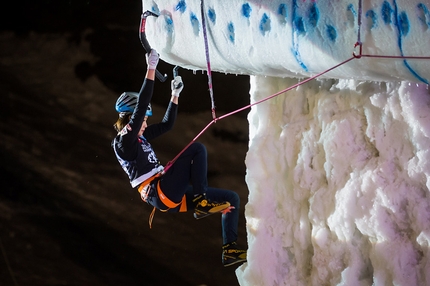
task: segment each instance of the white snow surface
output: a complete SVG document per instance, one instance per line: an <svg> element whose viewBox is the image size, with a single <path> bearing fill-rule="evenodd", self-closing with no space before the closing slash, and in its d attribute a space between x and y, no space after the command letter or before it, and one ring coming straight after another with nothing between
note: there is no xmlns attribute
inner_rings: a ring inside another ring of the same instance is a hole
<svg viewBox="0 0 430 286"><path fill-rule="evenodd" d="M397 56L430 56L429 48L430 20L430 1L405 0L387 1L363 1L360 9L359 0L350 1L342 0L333 1L299 0L278 1L280 0L227 1L205 0L203 5L205 18L202 18L201 1L165 1L144 1L143 11L150 10L160 15L156 17L148 17L146 34L150 44L157 49L164 61L194 70L206 69L207 63L204 38L203 19L205 19L209 53L212 70L227 73L282 77L296 77L301 78L315 75L353 57L353 53L359 55L359 47L354 47L357 42L362 43L362 55ZM363 57L354 60L324 75L325 78L351 78L376 81L401 80L419 81L429 83L430 67L428 61L412 60L395 60Z"/></svg>
<svg viewBox="0 0 430 286"><path fill-rule="evenodd" d="M429 193L430 155L428 149L430 145L430 99L427 85L403 82L381 83L350 80L315 80L287 94L255 106L249 115L250 129L249 151L246 159L247 171L247 182L250 192L246 212L249 248L247 264L237 270L240 285L429 285L430 198ZM297 82L293 79L251 77L251 94L254 101Z"/></svg>
<svg viewBox="0 0 430 286"><path fill-rule="evenodd" d="M252 107L248 117L250 129L246 180L249 190L249 199L245 211L247 223L248 261L235 271L241 285L430 285L430 149L430 94L427 83L430 76L430 60L374 59L356 59L330 73ZM210 59L213 70L230 73L250 74L251 83L250 99L254 103L289 87L350 57L357 37L359 1L204 1L206 14L216 13L215 24L207 18ZM429 56L430 30L429 1L362 1L362 41L367 53L377 54ZM161 13L147 21L148 38L163 60L193 69L206 69L206 63L199 1L143 1L143 9ZM234 43L228 40L232 35L224 29L230 22L234 27ZM330 27L336 30L336 38L328 43L326 31L333 31ZM281 4L286 4L286 12L280 20ZM264 15L271 19L269 27L263 24ZM300 17L306 31L300 31Z"/></svg>

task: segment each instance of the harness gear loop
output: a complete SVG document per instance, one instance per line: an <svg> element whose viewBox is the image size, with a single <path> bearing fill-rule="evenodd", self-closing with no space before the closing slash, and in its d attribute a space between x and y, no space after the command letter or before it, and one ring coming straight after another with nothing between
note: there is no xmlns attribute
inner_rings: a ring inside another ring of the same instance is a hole
<svg viewBox="0 0 430 286"><path fill-rule="evenodd" d="M179 212L186 212L187 210L186 195L184 194L180 202L176 203L170 200L162 191L160 185L160 180L156 181L156 186L158 197L161 201L161 202L168 208L164 210L160 209L161 212L166 212L171 209L175 208L180 205ZM147 202L148 195L151 188L151 183L156 179L162 176L164 173L160 172L144 181L138 188L138 190L141 195L142 201ZM156 211L156 207L154 207L149 217L149 225L152 230L152 222Z"/></svg>
<svg viewBox="0 0 430 286"><path fill-rule="evenodd" d="M141 199L145 202L147 202L148 194L150 190L150 186L151 182L157 178L162 176L164 174L161 172L158 173L150 177L141 183L138 188L138 192L140 193L141 197Z"/></svg>

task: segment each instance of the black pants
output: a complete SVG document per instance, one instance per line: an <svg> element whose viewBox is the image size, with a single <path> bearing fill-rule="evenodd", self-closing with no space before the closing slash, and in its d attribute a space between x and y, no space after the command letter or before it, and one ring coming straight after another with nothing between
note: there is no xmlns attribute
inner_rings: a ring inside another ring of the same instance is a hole
<svg viewBox="0 0 430 286"><path fill-rule="evenodd" d="M222 223L223 243L226 244L237 240L237 231L240 203L240 199L236 192L228 190L213 188L207 186L207 153L206 148L203 144L195 142L188 147L179 157L169 169L161 178L160 183L161 190L173 202L178 203L182 200L183 196L187 195L187 204L188 210L193 210L195 206L191 204L193 196L205 193L208 200L212 201L221 202L228 201L234 208L228 213L222 215ZM148 203L160 209L165 210L166 206L159 200L158 195L154 191L148 199ZM169 212L179 212L179 207L169 210Z"/></svg>

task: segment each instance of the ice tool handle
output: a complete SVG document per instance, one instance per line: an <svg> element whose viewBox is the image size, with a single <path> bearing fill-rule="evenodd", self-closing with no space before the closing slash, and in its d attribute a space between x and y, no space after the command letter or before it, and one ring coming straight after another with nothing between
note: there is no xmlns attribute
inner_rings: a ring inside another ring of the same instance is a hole
<svg viewBox="0 0 430 286"><path fill-rule="evenodd" d="M173 79L177 78L175 77L178 76L178 72L179 66L175 66L173 69ZM181 88L183 84L182 83L181 81L179 84L175 85L174 89L175 88L176 89Z"/></svg>
<svg viewBox="0 0 430 286"><path fill-rule="evenodd" d="M146 53L150 53L151 49L151 47L148 41L147 40L145 32L146 20L148 16L153 16L158 17L158 15L148 10L149 11L144 12L141 17L140 32L139 34L140 40L146 52ZM155 72L156 76L161 82L165 82L167 78L167 74L161 74L157 69Z"/></svg>

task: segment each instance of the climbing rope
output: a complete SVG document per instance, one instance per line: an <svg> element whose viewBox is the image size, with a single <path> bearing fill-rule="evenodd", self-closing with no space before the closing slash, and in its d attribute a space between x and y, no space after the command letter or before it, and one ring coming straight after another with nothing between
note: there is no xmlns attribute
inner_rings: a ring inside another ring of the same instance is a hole
<svg viewBox="0 0 430 286"><path fill-rule="evenodd" d="M361 45L361 29L362 7L362 0L359 0L358 9L358 21L357 38L357 43L360 43Z"/></svg>
<svg viewBox="0 0 430 286"><path fill-rule="evenodd" d="M354 57L358 59L363 57L372 58L393 59L419 59L430 60L430 56L400 56L384 55L380 55L362 54L361 44L360 47L360 51L358 55L355 55L355 53L354 53Z"/></svg>
<svg viewBox="0 0 430 286"><path fill-rule="evenodd" d="M212 113L212 119L216 121L215 107L214 100L213 92L212 79L211 68L210 64L209 49L207 36L206 25L204 9L204 2L205 1L201 0L201 10L202 24L204 40L205 47L205 51L207 66L208 84L211 101Z"/></svg>
<svg viewBox="0 0 430 286"><path fill-rule="evenodd" d="M165 173L170 168L183 152L201 136L211 125L217 121L225 118L261 103L278 96L288 91L306 83L323 75L355 59L359 59L363 57L373 58L402 59L422 59L429 60L430 58L426 56L422 57L414 56L403 56L377 55L363 54L362 50L363 46L361 42L362 8L362 0L359 0L358 25L357 36L357 41L354 46L354 50L351 57L332 67L324 71L306 79L294 85L268 96L260 100L219 117L215 117L215 111L212 87L212 82L211 75L209 54L207 42L207 38L204 18L203 1L201 1L202 15L202 22L205 41L206 55L208 68L209 88L211 97L213 120L208 123L192 140L188 145L181 150L173 159L166 164L164 171ZM355 50L358 46L360 51L356 55Z"/></svg>
<svg viewBox="0 0 430 286"><path fill-rule="evenodd" d="M222 116L218 117L210 122L203 128L201 132L196 135L192 140L176 157L166 164L164 171L165 173L170 168L183 152L203 134L213 123L216 123L216 120L220 120L242 111L256 105L268 100L297 87L306 83L332 70L337 68L342 65L356 58L353 55L352 57L326 70L314 76L308 78L296 84L262 99L253 103L233 111Z"/></svg>

